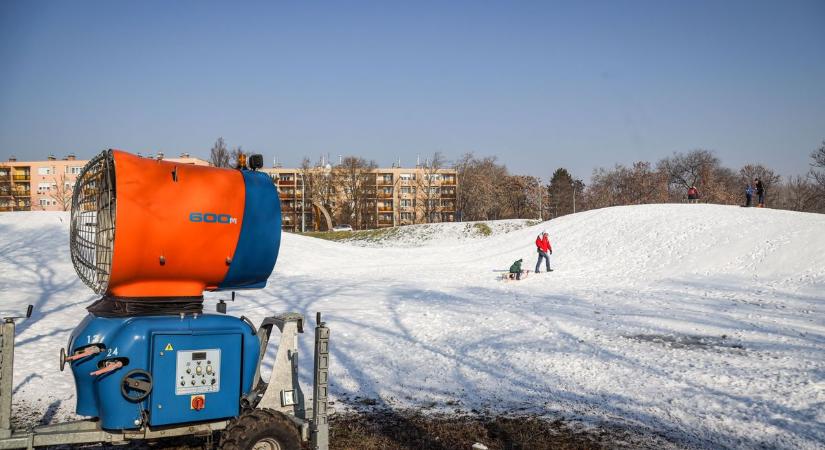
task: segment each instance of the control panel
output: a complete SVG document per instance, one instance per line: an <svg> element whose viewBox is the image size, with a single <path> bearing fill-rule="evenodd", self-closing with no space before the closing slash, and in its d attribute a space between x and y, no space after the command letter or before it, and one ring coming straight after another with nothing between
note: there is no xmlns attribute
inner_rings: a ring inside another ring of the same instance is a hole
<svg viewBox="0 0 825 450"><path fill-rule="evenodd" d="M221 383L220 376L221 353L220 349L206 349L202 350L182 350L176 352L176 382L175 395L188 395L219 392Z"/></svg>

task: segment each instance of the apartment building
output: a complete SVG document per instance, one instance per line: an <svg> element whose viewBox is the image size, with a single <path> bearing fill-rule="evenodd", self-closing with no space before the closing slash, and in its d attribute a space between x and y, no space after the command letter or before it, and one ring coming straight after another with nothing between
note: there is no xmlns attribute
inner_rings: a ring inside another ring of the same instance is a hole
<svg viewBox="0 0 825 450"><path fill-rule="evenodd" d="M455 213L458 188L457 172L453 169L407 168L377 168L365 175L365 207L369 210L362 227L371 229L420 223L451 222L456 220ZM321 206L334 218L337 206L346 200L339 187L330 204L322 205L305 196L302 170L295 168L268 168L262 170L270 174L278 188L282 209L282 226L285 231L310 231L327 229L326 218ZM310 170L318 174L334 177L334 169L317 167Z"/></svg>
<svg viewBox="0 0 825 450"><path fill-rule="evenodd" d="M53 155L49 155L45 161L18 161L13 156L5 162L0 162L0 212L7 211L65 211L70 209L72 193L77 176L89 160L78 160L74 154L70 154L59 160ZM179 158L173 158L165 159L163 153L159 153L145 157L166 160L183 164L210 165L206 160L190 157L188 153L181 154Z"/></svg>

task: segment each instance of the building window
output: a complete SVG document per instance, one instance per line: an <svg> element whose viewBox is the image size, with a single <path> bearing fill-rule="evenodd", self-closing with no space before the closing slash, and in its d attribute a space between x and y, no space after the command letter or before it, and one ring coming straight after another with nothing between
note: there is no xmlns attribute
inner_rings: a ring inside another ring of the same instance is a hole
<svg viewBox="0 0 825 450"><path fill-rule="evenodd" d="M405 222L412 222L413 220L413 213L409 212L402 212L400 218L401 216L401 220Z"/></svg>
<svg viewBox="0 0 825 450"><path fill-rule="evenodd" d="M38 168L38 174L41 175L50 175L51 173L51 169L48 167L42 167Z"/></svg>
<svg viewBox="0 0 825 450"><path fill-rule="evenodd" d="M404 199L400 200L400 206L403 207L411 207L412 205L412 201L409 199Z"/></svg>
<svg viewBox="0 0 825 450"><path fill-rule="evenodd" d="M79 175L82 169L82 166L70 166L72 167L67 166L66 169L66 173L73 175Z"/></svg>

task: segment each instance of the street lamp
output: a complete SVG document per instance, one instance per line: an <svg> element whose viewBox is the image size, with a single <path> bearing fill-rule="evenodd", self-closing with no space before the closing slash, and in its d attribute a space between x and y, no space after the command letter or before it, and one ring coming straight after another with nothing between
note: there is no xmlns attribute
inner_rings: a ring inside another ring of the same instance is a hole
<svg viewBox="0 0 825 450"><path fill-rule="evenodd" d="M571 183L572 187L573 197L572 196L573 208L573 214L577 213L576 212L576 183L574 179Z"/></svg>
<svg viewBox="0 0 825 450"><path fill-rule="evenodd" d="M543 221L543 188L541 178L537 178L538 182L539 198L538 211L539 209L539 221Z"/></svg>
<svg viewBox="0 0 825 450"><path fill-rule="evenodd" d="M301 187L301 232L305 234L305 194L306 196L305 181L304 174L300 172L301 180L302 180Z"/></svg>

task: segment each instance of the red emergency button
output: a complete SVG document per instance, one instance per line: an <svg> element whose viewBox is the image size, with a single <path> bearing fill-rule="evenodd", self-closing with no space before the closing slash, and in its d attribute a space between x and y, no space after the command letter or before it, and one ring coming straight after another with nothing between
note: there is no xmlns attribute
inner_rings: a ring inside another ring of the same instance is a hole
<svg viewBox="0 0 825 450"><path fill-rule="evenodd" d="M199 411L205 408L205 396L203 395L195 395L191 396L191 408L192 410Z"/></svg>

